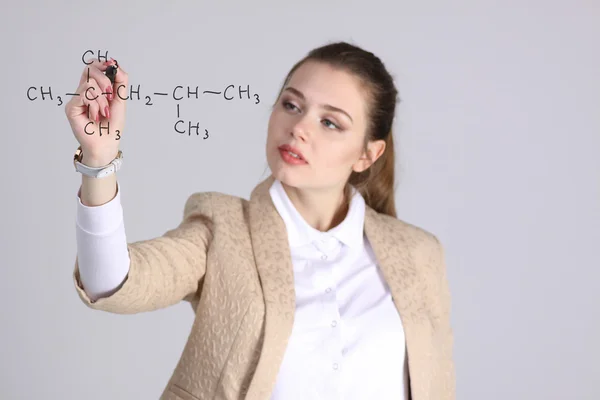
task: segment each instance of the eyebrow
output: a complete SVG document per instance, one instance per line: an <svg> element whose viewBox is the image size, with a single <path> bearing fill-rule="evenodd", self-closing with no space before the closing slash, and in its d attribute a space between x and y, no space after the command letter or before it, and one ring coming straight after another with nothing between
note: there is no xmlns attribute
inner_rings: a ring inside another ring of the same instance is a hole
<svg viewBox="0 0 600 400"><path fill-rule="evenodd" d="M347 112L342 109L333 106L328 104L324 104L323 107L324 108L328 110L341 113L347 116L353 124L353 120L352 118ZM297 89L293 87L287 87L283 90L286 91L290 91L303 100L305 100L305 97L302 92L301 92Z"/></svg>

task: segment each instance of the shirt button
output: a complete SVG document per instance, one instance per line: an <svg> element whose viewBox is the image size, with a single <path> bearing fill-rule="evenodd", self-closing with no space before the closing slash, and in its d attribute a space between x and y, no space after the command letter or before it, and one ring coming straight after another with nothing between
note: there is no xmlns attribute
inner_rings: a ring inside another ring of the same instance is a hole
<svg viewBox="0 0 600 400"><path fill-rule="evenodd" d="M326 293L330 293L332 289L331 288L327 288L326 291Z"/></svg>
<svg viewBox="0 0 600 400"><path fill-rule="evenodd" d="M337 321L333 320L331 323L331 326L334 327L337 325Z"/></svg>
<svg viewBox="0 0 600 400"><path fill-rule="evenodd" d="M327 254L326 256L325 254L321 256L321 258L322 260L326 260L327 258Z"/></svg>
<svg viewBox="0 0 600 400"><path fill-rule="evenodd" d="M338 364L336 363L334 363L332 367L333 367L334 370L337 370L338 368Z"/></svg>

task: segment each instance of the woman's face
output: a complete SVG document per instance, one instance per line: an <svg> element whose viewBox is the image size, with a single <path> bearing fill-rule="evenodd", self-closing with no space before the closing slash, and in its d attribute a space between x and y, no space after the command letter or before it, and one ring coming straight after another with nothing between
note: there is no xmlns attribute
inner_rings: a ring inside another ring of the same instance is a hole
<svg viewBox="0 0 600 400"><path fill-rule="evenodd" d="M284 89L270 116L266 149L268 164L275 178L290 186L298 188L319 189L343 188L352 170L360 172L369 165L366 161L359 160L363 155L363 143L367 125L367 105L363 97L363 90L356 79L352 75L322 63L308 62L297 69ZM283 145L289 145L297 149L303 156L305 163L297 164L286 162L285 156L279 148Z"/></svg>

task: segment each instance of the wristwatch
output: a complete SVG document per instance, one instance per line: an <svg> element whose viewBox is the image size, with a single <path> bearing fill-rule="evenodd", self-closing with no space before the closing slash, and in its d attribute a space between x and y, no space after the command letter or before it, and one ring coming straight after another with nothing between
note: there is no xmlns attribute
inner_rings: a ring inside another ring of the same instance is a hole
<svg viewBox="0 0 600 400"><path fill-rule="evenodd" d="M117 172L121 167L123 158L122 151L119 150L117 156L108 164L104 166L98 167L90 167L86 165L81 162L83 156L83 152L81 146L79 146L74 155L74 164L76 171L80 172L85 175L94 178L102 178L110 175Z"/></svg>

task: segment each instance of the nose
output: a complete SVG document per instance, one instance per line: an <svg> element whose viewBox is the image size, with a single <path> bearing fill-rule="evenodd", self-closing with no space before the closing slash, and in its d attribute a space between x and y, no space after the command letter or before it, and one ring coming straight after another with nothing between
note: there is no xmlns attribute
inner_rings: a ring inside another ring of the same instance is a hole
<svg viewBox="0 0 600 400"><path fill-rule="evenodd" d="M292 137L298 138L297 139L297 140L305 142L309 135L308 133L309 131L307 123L305 119L303 118L298 118L297 122L292 126L291 133Z"/></svg>

